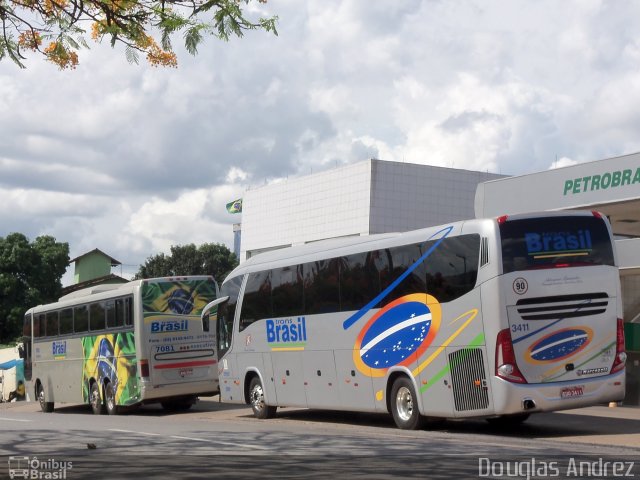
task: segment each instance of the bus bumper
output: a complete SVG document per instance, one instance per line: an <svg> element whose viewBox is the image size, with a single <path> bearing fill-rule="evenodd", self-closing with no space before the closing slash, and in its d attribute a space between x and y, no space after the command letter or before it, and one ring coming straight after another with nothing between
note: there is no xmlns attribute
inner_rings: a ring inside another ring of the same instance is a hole
<svg viewBox="0 0 640 480"><path fill-rule="evenodd" d="M496 377L493 378L493 397L495 413L499 415L527 412L529 413L554 411L584 407L623 400L625 395L625 373L624 369L616 374L567 382L558 382L539 384L522 384L512 383Z"/></svg>
<svg viewBox="0 0 640 480"><path fill-rule="evenodd" d="M208 381L194 382L190 383L172 384L154 386L150 383L143 383L141 387L141 393L142 403L148 403L171 397L198 396L212 396L219 393L219 386L217 381L206 380Z"/></svg>

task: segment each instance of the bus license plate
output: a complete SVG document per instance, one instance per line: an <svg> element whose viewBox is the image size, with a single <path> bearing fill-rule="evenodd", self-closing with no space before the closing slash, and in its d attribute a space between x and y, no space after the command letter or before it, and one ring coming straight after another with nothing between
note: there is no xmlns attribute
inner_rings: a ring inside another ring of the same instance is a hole
<svg viewBox="0 0 640 480"><path fill-rule="evenodd" d="M180 376L183 377L191 376L193 373L193 369L191 368L184 368L179 371Z"/></svg>
<svg viewBox="0 0 640 480"><path fill-rule="evenodd" d="M573 386L575 387L571 387L563 388L560 393L561 398L573 398L582 396L584 393L584 386Z"/></svg>

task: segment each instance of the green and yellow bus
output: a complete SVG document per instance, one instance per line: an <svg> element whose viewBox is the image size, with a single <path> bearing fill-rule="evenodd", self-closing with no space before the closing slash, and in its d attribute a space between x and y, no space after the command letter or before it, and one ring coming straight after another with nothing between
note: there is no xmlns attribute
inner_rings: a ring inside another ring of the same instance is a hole
<svg viewBox="0 0 640 480"><path fill-rule="evenodd" d="M215 332L204 332L199 318L203 307L216 298L217 285L211 276L186 276L137 280L121 285L101 285L70 293L55 303L29 308L24 317L24 363L28 394L37 398L44 412L52 412L56 403L90 403L94 414L116 414L121 408L159 402L167 410L186 410L201 396L211 396L218 392L217 360Z"/></svg>

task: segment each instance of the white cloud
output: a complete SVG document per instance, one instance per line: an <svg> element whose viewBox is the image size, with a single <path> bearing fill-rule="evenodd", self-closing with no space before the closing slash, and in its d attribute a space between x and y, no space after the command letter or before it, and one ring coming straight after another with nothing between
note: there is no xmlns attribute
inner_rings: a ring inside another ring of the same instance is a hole
<svg viewBox="0 0 640 480"><path fill-rule="evenodd" d="M25 72L4 59L0 64L0 196L3 202L0 236L18 230L32 237L46 232L70 243L73 256L98 247L127 264L136 264L174 244L220 241L231 247L232 225L242 217L225 213L224 204L242 196L244 189L373 157L512 174L518 174L639 151L640 85L640 46L635 19L640 17L640 3L573 0L435 2L424 0L352 0L270 0L267 4L249 3L249 11L258 15L279 15L279 37L255 31L226 43L208 38L193 58L180 47L180 35L173 39L181 60L178 70L126 64L123 48L111 49L107 42L82 51L78 70L62 72L33 56Z"/></svg>
<svg viewBox="0 0 640 480"><path fill-rule="evenodd" d="M579 162L576 161L566 157L562 157L552 163L549 169L555 169L559 168L566 167L578 164Z"/></svg>

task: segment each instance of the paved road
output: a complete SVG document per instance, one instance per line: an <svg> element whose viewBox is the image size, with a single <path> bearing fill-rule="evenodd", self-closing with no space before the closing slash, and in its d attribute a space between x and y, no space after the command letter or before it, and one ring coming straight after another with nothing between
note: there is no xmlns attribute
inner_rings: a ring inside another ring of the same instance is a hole
<svg viewBox="0 0 640 480"><path fill-rule="evenodd" d="M481 478L480 473L491 473L493 478L510 478L508 468L521 475L514 478L527 478L527 471L543 467L571 470L573 458L577 469L580 459L595 468L608 463L623 469L622 462L632 462L635 476L640 477L640 410L623 408L611 409L603 407L535 416L526 424L512 430L494 430L483 421L448 421L424 431L409 432L396 429L388 416L287 409L280 410L277 419L256 421L247 407L221 404L210 400L201 402L188 413L168 414L158 407L148 406L127 415L113 417L92 415L86 406L57 407L54 414L42 414L34 403L0 405L0 479L10 471L2 466L10 456L19 456L46 462L40 470L71 461L72 468L66 470L66 478L237 478L256 476L267 478L343 478L347 475L375 478ZM614 478L609 475L567 475L573 478Z"/></svg>

